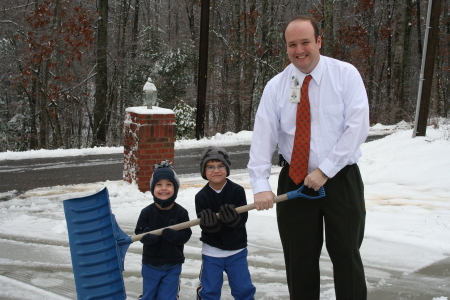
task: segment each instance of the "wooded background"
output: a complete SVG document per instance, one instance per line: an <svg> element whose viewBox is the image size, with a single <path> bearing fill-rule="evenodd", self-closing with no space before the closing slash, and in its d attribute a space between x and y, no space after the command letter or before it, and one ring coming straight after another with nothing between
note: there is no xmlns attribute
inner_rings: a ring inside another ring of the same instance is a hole
<svg viewBox="0 0 450 300"><path fill-rule="evenodd" d="M197 99L197 82L201 0L2 0L0 6L0 151L21 151L31 149L75 148L97 146L121 146L123 139L122 126L125 108L142 105L142 89L149 75L158 89L158 106L185 112L183 117L192 121ZM426 20L428 1L400 0L319 0L303 1L281 0L211 0L205 130L206 136L232 131L252 130L255 113L264 87L268 80L281 71L288 63L282 31L286 21L299 14L311 14L320 22L323 38L322 54L352 63L361 73L368 91L371 123L394 124L402 120L413 123L415 115ZM437 52L430 109L430 116L448 118L450 97L449 70L450 31L449 0L442 0ZM194 130L185 129L180 137L192 138Z"/></svg>

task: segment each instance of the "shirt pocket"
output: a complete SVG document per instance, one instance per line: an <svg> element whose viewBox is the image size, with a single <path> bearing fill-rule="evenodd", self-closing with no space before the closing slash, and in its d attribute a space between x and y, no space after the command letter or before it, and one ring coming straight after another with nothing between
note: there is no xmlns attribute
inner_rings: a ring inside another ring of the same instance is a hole
<svg viewBox="0 0 450 300"><path fill-rule="evenodd" d="M342 131L344 126L344 104L340 103L342 104L339 104L324 106L323 110L326 126L328 131Z"/></svg>

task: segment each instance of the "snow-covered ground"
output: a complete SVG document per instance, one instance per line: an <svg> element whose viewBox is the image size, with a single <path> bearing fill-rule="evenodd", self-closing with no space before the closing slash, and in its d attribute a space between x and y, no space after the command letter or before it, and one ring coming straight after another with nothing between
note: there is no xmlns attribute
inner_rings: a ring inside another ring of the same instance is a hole
<svg viewBox="0 0 450 300"><path fill-rule="evenodd" d="M411 299L448 300L450 292L450 144L447 131L428 128L426 137L412 138L412 131L405 123L394 126L374 125L370 134L393 133L385 138L362 144L363 156L359 163L365 185L367 216L365 238L361 250L366 272L370 299ZM67 231L62 204L63 200L92 194L104 188L108 188L112 210L121 228L131 235L140 210L152 200L150 193L141 193L135 185L120 181L108 181L102 183L65 186L31 190L11 200L0 202L0 299L75 299ZM250 211L248 225L250 270L257 290L257 299L288 299L281 246L277 230L275 209L264 211ZM201 263L199 229L193 226L193 235L185 248L186 261L183 267L180 299L194 299L198 274ZM126 256L124 277L128 299L136 299L140 291L141 280L140 275L141 243L131 244ZM17 153L13 152L0 153L0 160L55 156L83 155L120 152L124 150L120 147L73 150L42 150ZM217 145L224 146L250 143L252 132L245 131L237 134L228 133L199 141L192 140L177 141L175 147L181 149ZM206 182L197 174L181 175L181 187L177 201L189 211L191 219L195 218L194 196ZM332 267L324 246L321 262L322 276L321 299L335 299L332 277ZM229 178L245 187L249 204L253 199L247 172L244 165L241 170L233 172ZM271 186L276 192L279 167L272 167ZM231 299L228 287L224 285L223 299Z"/></svg>

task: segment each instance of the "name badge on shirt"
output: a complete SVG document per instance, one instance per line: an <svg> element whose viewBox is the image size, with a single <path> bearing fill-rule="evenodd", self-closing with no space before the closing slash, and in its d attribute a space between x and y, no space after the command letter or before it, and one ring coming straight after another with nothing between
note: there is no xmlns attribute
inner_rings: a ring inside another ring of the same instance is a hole
<svg viewBox="0 0 450 300"><path fill-rule="evenodd" d="M292 76L292 81L290 91L290 95L289 102L294 103L299 103L300 101L300 92L301 86L300 88L299 82L297 76Z"/></svg>

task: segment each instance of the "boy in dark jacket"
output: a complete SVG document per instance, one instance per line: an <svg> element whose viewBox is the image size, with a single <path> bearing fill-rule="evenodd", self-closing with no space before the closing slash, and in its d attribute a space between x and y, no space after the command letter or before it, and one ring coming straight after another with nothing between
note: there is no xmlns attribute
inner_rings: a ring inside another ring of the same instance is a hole
<svg viewBox="0 0 450 300"><path fill-rule="evenodd" d="M253 299L256 290L252 283L248 268L247 255L247 235L245 226L248 217L248 213L237 214L235 207L246 205L246 197L243 187L226 178L230 173L231 162L228 154L224 149L217 147L209 147L202 153L200 164L200 173L208 182L195 196L196 211L200 219L200 226L202 231L200 239L203 243L202 250L202 268L199 277L200 281L197 291L197 300L220 300L223 281L223 272L227 273L232 296L236 299L241 300ZM219 213L220 221L217 217L215 213Z"/></svg>
<svg viewBox="0 0 450 300"><path fill-rule="evenodd" d="M142 265L143 287L143 294L141 299L146 300L178 299L179 288L181 269L185 259L183 251L184 245L189 239L192 233L190 228L177 231L170 228L167 228L162 231L162 236L149 234L144 235L141 240L143 244ZM154 202L142 210L136 225L135 234L139 234L162 228L184 222L189 221L188 211L175 202L180 184L176 174L171 168L170 163L164 162L160 165L157 165L150 181L150 190L154 198Z"/></svg>

